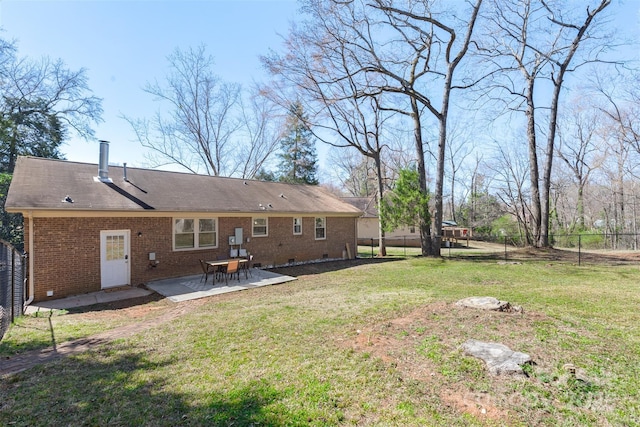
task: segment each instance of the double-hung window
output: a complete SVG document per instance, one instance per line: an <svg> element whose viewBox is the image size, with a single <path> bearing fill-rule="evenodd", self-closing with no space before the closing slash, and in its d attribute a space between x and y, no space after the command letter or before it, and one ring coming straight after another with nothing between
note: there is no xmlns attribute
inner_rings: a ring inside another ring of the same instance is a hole
<svg viewBox="0 0 640 427"><path fill-rule="evenodd" d="M207 219L199 219L199 223L198 244L199 247L215 247L217 239L216 227L216 223L214 219L211 218Z"/></svg>
<svg viewBox="0 0 640 427"><path fill-rule="evenodd" d="M300 217L294 217L293 220L293 235L302 235L302 218Z"/></svg>
<svg viewBox="0 0 640 427"><path fill-rule="evenodd" d="M175 218L173 230L174 244L174 250L201 249L217 247L217 220L214 218Z"/></svg>
<svg viewBox="0 0 640 427"><path fill-rule="evenodd" d="M268 236L268 218L264 217L254 217L252 220L252 237L259 237Z"/></svg>
<svg viewBox="0 0 640 427"><path fill-rule="evenodd" d="M315 239L317 240L321 240L326 239L326 218L322 217L316 217L315 220Z"/></svg>

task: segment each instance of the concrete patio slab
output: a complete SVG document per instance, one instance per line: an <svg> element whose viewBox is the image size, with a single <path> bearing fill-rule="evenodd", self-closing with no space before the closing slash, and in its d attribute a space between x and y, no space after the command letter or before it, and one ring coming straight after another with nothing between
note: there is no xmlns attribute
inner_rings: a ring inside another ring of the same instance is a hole
<svg viewBox="0 0 640 427"><path fill-rule="evenodd" d="M67 309L88 306L100 303L107 303L117 301L130 299L149 295L154 292L143 288L131 287L119 288L116 290L106 290L48 301L42 301L28 306L25 311L25 314L33 314L42 311L46 311Z"/></svg>
<svg viewBox="0 0 640 427"><path fill-rule="evenodd" d="M230 278L228 285L223 281L218 281L213 286L211 278L206 285L202 280L202 275L197 275L153 281L146 284L147 289L135 287L120 288L112 290L106 290L59 299L39 302L28 306L25 311L25 315L45 311L69 309L136 298L150 295L154 291L174 302L178 302L270 285L274 285L296 280L295 277L282 275L259 269L251 269L251 274L246 280L242 271L240 275L240 280Z"/></svg>
<svg viewBox="0 0 640 427"><path fill-rule="evenodd" d="M240 280L234 279L229 279L228 284L223 281L217 281L213 285L211 279L205 284L202 280L202 275L189 276L169 279L165 279L147 283L147 287L164 296L174 302L177 302L244 290L265 286L284 283L295 280L296 278L254 268L248 278L245 278L243 272L240 273Z"/></svg>

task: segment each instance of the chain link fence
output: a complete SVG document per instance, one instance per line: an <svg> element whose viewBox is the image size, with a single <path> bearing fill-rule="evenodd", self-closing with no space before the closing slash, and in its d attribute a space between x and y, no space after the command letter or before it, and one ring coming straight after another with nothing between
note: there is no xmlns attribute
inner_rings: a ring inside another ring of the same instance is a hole
<svg viewBox="0 0 640 427"><path fill-rule="evenodd" d="M24 303L26 300L25 282L26 274L26 256L12 246L8 243L0 240L0 340L2 338L16 318L23 314Z"/></svg>
<svg viewBox="0 0 640 427"><path fill-rule="evenodd" d="M443 242L441 253L443 257L472 258L489 258L509 260L521 259L556 260L564 260L578 263L587 262L631 263L640 262L640 234L628 233L581 233L579 234L554 234L549 236L550 248L540 250L529 248L524 244L521 236L480 236L475 234L473 239L456 239ZM419 240L397 238L392 241L386 240L387 255L399 256L417 256L421 254ZM359 257L374 257L378 255L378 239L368 239L359 243Z"/></svg>
<svg viewBox="0 0 640 427"><path fill-rule="evenodd" d="M590 250L600 250L623 251L637 250L640 249L640 235L628 233L614 233L608 234L601 233L599 234L581 234L551 235L550 242L554 248L582 248Z"/></svg>

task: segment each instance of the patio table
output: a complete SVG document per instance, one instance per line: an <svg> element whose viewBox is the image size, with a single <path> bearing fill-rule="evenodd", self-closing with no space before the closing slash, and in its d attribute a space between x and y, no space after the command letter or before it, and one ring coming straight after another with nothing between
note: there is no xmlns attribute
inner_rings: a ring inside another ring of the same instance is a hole
<svg viewBox="0 0 640 427"><path fill-rule="evenodd" d="M232 259L223 259L225 260L206 261L206 264L215 268L216 267L227 266ZM243 258L236 258L239 262L239 266L245 273L245 278L248 278L247 272L248 270L248 260ZM215 285L215 271L212 277L213 285Z"/></svg>

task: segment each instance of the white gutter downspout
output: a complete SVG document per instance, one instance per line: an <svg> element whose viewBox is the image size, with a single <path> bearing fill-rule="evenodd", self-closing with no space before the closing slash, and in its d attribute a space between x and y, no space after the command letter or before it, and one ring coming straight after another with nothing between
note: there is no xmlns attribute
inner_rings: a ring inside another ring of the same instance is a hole
<svg viewBox="0 0 640 427"><path fill-rule="evenodd" d="M28 215L27 215L29 226L28 235L29 233L29 244L28 263L29 275L28 273L29 281L29 298L24 304L24 308L25 308L32 303L35 297L35 293L34 278L33 274L34 270L33 249L33 234L34 229L32 211L28 211Z"/></svg>

